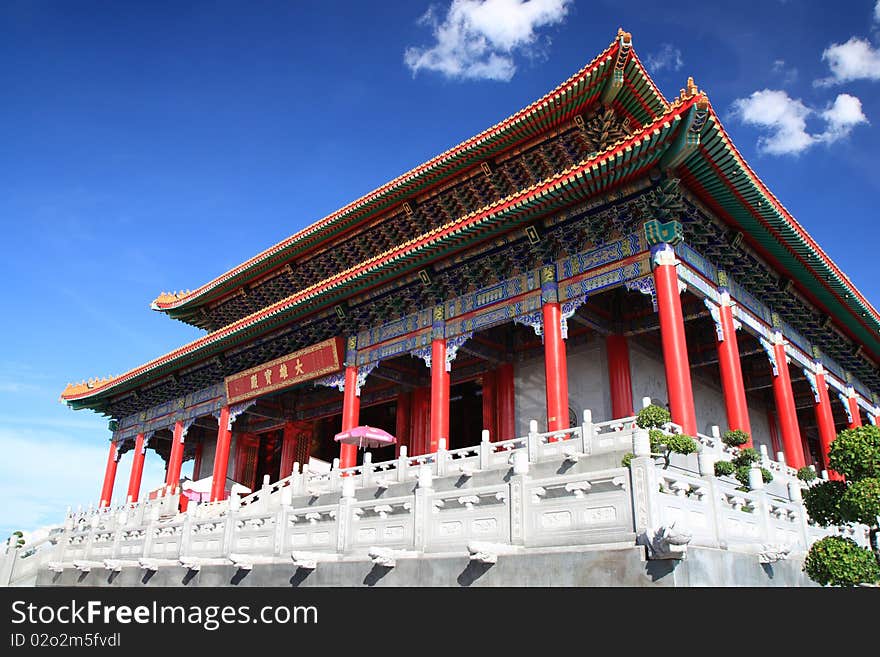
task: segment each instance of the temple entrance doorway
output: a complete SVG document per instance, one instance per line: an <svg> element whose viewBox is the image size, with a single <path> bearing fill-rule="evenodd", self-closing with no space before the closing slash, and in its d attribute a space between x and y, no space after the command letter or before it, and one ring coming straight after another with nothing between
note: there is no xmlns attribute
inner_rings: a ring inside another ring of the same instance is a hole
<svg viewBox="0 0 880 657"><path fill-rule="evenodd" d="M477 379L450 386L450 435L448 449L457 449L476 445L480 443L483 426L483 403L482 399L483 387Z"/></svg>

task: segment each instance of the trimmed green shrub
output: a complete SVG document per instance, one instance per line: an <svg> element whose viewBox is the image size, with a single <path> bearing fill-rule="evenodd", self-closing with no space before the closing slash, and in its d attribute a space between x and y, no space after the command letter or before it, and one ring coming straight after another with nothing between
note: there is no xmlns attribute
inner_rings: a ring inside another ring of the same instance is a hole
<svg viewBox="0 0 880 657"><path fill-rule="evenodd" d="M635 453L628 453L624 455L621 461L621 467L630 467L632 459L635 457Z"/></svg>
<svg viewBox="0 0 880 657"><path fill-rule="evenodd" d="M841 431L835 440L831 442L829 453L829 468L845 476L848 480L855 481L865 478L880 478L880 428L869 425Z"/></svg>
<svg viewBox="0 0 880 657"><path fill-rule="evenodd" d="M808 466L802 466L797 472L797 478L807 483L816 479L817 475L814 469Z"/></svg>
<svg viewBox="0 0 880 657"><path fill-rule="evenodd" d="M732 462L738 467L746 467L760 460L760 454L753 448L746 448L741 450L732 458Z"/></svg>
<svg viewBox="0 0 880 657"><path fill-rule="evenodd" d="M733 474L736 470L736 466L732 462L728 461L719 461L714 463L714 474L719 477Z"/></svg>
<svg viewBox="0 0 880 657"><path fill-rule="evenodd" d="M880 514L880 478L866 478L849 485L840 500L839 507L841 515L848 521L860 523L870 526L875 525Z"/></svg>
<svg viewBox="0 0 880 657"><path fill-rule="evenodd" d="M668 410L656 405L652 404L638 411L636 419L637 426L650 429L651 428L661 427L671 421L671 416Z"/></svg>
<svg viewBox="0 0 880 657"><path fill-rule="evenodd" d="M812 545L806 557L803 569L811 579L823 585L846 586L853 586L860 583L873 583L880 580L880 566L871 551L856 544L852 539L842 537L833 536L820 539Z"/></svg>
<svg viewBox="0 0 880 657"><path fill-rule="evenodd" d="M803 491L803 499L804 505L811 519L822 526L837 525L845 523L840 507L840 502L847 488L846 484L841 481L829 480L818 483Z"/></svg>
<svg viewBox="0 0 880 657"><path fill-rule="evenodd" d="M727 430L722 437L722 442L729 447L738 447L749 442L750 438L749 434L741 430Z"/></svg>

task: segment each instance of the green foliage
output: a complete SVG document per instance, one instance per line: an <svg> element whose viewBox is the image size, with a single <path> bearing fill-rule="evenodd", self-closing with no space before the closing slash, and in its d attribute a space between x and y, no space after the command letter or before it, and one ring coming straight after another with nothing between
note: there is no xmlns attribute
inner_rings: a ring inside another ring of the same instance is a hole
<svg viewBox="0 0 880 657"><path fill-rule="evenodd" d="M670 452L686 455L697 452L699 448L698 444L694 438L690 436L682 434L678 434L676 435L668 436L665 443Z"/></svg>
<svg viewBox="0 0 880 657"><path fill-rule="evenodd" d="M659 429L650 429L649 431L650 449L652 453L659 453L665 444L667 437L665 433Z"/></svg>
<svg viewBox="0 0 880 657"><path fill-rule="evenodd" d="M622 459L621 463L622 467L630 467L632 459L635 457L634 453L626 453Z"/></svg>
<svg viewBox="0 0 880 657"><path fill-rule="evenodd" d="M822 526L837 525L845 523L840 506L840 502L848 486L843 481L827 480L814 485L803 491L803 499L804 505L811 519Z"/></svg>
<svg viewBox="0 0 880 657"><path fill-rule="evenodd" d="M829 452L829 467L839 473L844 475L849 481L856 481L866 478L880 478L880 428L869 425L841 431L831 444Z"/></svg>
<svg viewBox="0 0 880 657"><path fill-rule="evenodd" d="M694 438L683 434L670 434L668 435L659 429L650 429L649 433L650 447L652 454L659 455L664 458L664 468L669 467L671 454L676 453L686 455L699 451L699 445Z"/></svg>
<svg viewBox="0 0 880 657"><path fill-rule="evenodd" d="M656 405L652 404L638 411L636 422L637 426L650 429L651 428L661 427L671 421L671 416L668 410Z"/></svg>
<svg viewBox="0 0 880 657"><path fill-rule="evenodd" d="M797 478L800 480L808 483L816 479L817 475L814 469L808 466L802 466L797 472Z"/></svg>
<svg viewBox="0 0 880 657"><path fill-rule="evenodd" d="M731 459L736 467L747 467L760 460L760 454L753 448L747 448L740 450L738 454Z"/></svg>
<svg viewBox="0 0 880 657"><path fill-rule="evenodd" d="M834 536L823 538L813 544L806 557L803 569L811 579L823 585L852 586L861 583L873 583L880 580L880 566L871 551L856 544L852 539Z"/></svg>
<svg viewBox="0 0 880 657"><path fill-rule="evenodd" d="M729 447L738 447L746 443L750 440L750 436L748 433L741 430L727 430L722 437L722 442Z"/></svg>
<svg viewBox="0 0 880 657"><path fill-rule="evenodd" d="M734 474L736 467L732 462L728 461L719 461L714 463L714 473L717 477Z"/></svg>
<svg viewBox="0 0 880 657"><path fill-rule="evenodd" d="M848 486L840 499L839 506L842 517L848 521L860 523L870 526L875 525L880 514L880 478L865 478Z"/></svg>

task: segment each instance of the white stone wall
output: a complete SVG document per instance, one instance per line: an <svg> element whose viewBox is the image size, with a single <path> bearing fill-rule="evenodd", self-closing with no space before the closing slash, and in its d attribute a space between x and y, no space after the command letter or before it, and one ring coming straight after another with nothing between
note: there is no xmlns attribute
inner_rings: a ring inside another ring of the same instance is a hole
<svg viewBox="0 0 880 657"><path fill-rule="evenodd" d="M611 419L611 405L605 342L600 338L583 345L573 347L568 350L568 372L570 407L578 413L585 408L592 410L594 421L600 422ZM544 364L543 356L515 364L515 410L517 435L526 435L530 419L537 419L541 431L546 431L546 402ZM635 409L640 409L642 397L650 397L654 403L665 405L668 401L664 366L661 353L653 353L630 340L630 360L633 384L633 398ZM720 382L714 383L692 378L698 432L710 435L712 425L717 424L723 433L726 428L726 412ZM749 413L755 447L764 444L772 454L767 409L753 399L749 399Z"/></svg>
<svg viewBox="0 0 880 657"><path fill-rule="evenodd" d="M587 408L592 410L594 421L610 420L611 412L610 390L608 380L606 349L604 340L598 339L569 349L567 355L569 394L569 405L580 419L581 410ZM514 372L516 432L518 436L525 435L528 431L529 420L534 419L538 421L540 431L546 431L546 397L544 363L543 356L516 363Z"/></svg>
<svg viewBox="0 0 880 657"><path fill-rule="evenodd" d="M193 472L193 479L198 480L212 475L213 471L217 439L216 436L204 438L199 473ZM227 476L231 478L234 471L234 459L237 436L233 431L230 447L230 453L227 470Z"/></svg>

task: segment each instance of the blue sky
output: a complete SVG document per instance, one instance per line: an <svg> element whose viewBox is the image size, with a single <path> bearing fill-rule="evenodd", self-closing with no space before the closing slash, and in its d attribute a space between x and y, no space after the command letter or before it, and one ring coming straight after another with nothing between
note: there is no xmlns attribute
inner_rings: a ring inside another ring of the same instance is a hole
<svg viewBox="0 0 880 657"><path fill-rule="evenodd" d="M0 270L5 286L5 317L0 326L0 467L0 535L60 520L67 505L87 505L98 497L107 452L106 420L88 411L72 412L57 401L67 382L126 371L199 336L199 331L149 310L149 302L163 291L196 287L388 180L515 112L580 69L611 42L619 26L633 33L634 46L662 91L671 98L691 75L710 98L738 147L759 175L876 307L880 302L876 270L880 129L880 0L829 3L771 0L715 3L563 0L458 0L391 2L111 2L7 0L0 5L0 217L5 247ZM148 451L142 491L163 480L161 459ZM120 465L114 499L123 499L131 461L128 454Z"/></svg>

